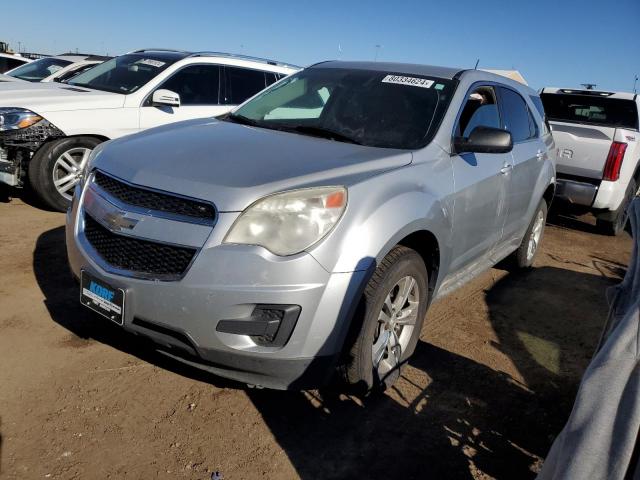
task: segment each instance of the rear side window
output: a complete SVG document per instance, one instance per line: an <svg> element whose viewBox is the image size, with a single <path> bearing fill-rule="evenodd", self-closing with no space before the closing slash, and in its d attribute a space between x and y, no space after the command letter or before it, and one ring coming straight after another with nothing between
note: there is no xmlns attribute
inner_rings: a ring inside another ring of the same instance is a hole
<svg viewBox="0 0 640 480"><path fill-rule="evenodd" d="M24 64L26 63L23 61L13 59L4 57L0 57L0 73L3 73Z"/></svg>
<svg viewBox="0 0 640 480"><path fill-rule="evenodd" d="M545 110L542 101L540 97L536 95L531 95L530 98L533 104L543 120L543 133L545 134L550 133L551 129L550 128Z"/></svg>
<svg viewBox="0 0 640 480"><path fill-rule="evenodd" d="M266 83L266 87L274 83L284 77L285 76L280 74L269 72L265 72Z"/></svg>
<svg viewBox="0 0 640 480"><path fill-rule="evenodd" d="M512 90L500 87L501 93L503 119L506 129L511 132L514 143L525 141L536 136L535 120L532 119L526 103L524 99L519 94Z"/></svg>
<svg viewBox="0 0 640 480"><path fill-rule="evenodd" d="M215 65L193 65L184 68L175 74L162 84L159 88L167 89L180 94L181 105L215 105L219 104L220 77L220 67Z"/></svg>
<svg viewBox="0 0 640 480"><path fill-rule="evenodd" d="M636 104L633 100L617 99L593 95L542 93L541 98L546 112L549 119L559 121L574 123L592 124L601 126L620 127L638 130L638 113Z"/></svg>
<svg viewBox="0 0 640 480"><path fill-rule="evenodd" d="M242 103L249 98L266 88L267 84L267 77L263 71L234 67L225 67L227 85L225 103L235 105ZM274 83L271 80L269 84Z"/></svg>

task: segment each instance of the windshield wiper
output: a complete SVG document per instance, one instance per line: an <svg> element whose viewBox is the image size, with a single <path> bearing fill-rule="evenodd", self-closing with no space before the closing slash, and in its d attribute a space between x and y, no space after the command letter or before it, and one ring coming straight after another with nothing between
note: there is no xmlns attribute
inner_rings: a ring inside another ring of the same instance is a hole
<svg viewBox="0 0 640 480"><path fill-rule="evenodd" d="M362 142L355 139L339 132L334 131L330 129L325 128L316 126L300 125L291 128L291 130L301 133L342 142L355 144L362 145Z"/></svg>
<svg viewBox="0 0 640 480"><path fill-rule="evenodd" d="M259 127L263 125L259 122L245 116L228 113L228 114L218 117L219 119L228 121L249 126L257 126Z"/></svg>

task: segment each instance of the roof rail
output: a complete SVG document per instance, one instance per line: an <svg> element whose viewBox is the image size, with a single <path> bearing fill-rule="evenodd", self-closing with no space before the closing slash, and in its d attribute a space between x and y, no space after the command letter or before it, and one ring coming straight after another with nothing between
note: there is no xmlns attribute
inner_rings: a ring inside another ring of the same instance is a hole
<svg viewBox="0 0 640 480"><path fill-rule="evenodd" d="M173 49L159 48L145 48L141 49L138 49L127 53L142 53L151 51L168 52L179 53L183 53L187 54L191 52L189 52L182 50Z"/></svg>
<svg viewBox="0 0 640 480"><path fill-rule="evenodd" d="M80 52L79 53L73 52L67 52L63 53L55 55L56 56L84 56L86 57L93 56L93 54L84 53Z"/></svg>
<svg viewBox="0 0 640 480"><path fill-rule="evenodd" d="M223 52L205 51L191 53L189 56L192 57L219 56L218 57L234 58L252 61L276 66L280 66L296 68L301 68L299 66L287 63L269 59L258 57L246 55Z"/></svg>

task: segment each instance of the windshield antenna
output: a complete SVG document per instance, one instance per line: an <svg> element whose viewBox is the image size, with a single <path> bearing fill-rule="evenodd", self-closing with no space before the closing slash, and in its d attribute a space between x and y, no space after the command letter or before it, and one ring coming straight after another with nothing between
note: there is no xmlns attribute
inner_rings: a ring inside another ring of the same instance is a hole
<svg viewBox="0 0 640 480"><path fill-rule="evenodd" d="M475 64L474 69L475 70L477 70L479 63L480 59L478 58Z"/></svg>

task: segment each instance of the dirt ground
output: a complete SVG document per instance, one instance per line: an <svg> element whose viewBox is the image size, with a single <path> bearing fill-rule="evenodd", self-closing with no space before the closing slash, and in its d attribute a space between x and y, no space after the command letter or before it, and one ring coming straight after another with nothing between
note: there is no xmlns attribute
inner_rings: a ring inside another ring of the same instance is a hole
<svg viewBox="0 0 640 480"><path fill-rule="evenodd" d="M227 479L357 479L533 478L553 440L569 414L578 383L597 342L606 313L605 289L619 281L631 254L631 240L627 234L617 239L596 234L592 224L560 217L548 229L534 269L524 273L495 268L436 305L430 311L414 358L396 387L364 401L332 391L280 392L253 389L175 364L79 305L77 290L66 269L62 214L42 211L15 199L0 206L0 477L4 479L169 478L209 479L216 469Z"/></svg>

